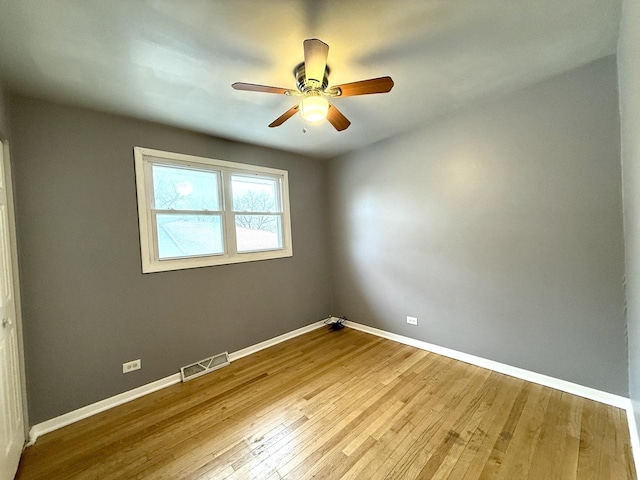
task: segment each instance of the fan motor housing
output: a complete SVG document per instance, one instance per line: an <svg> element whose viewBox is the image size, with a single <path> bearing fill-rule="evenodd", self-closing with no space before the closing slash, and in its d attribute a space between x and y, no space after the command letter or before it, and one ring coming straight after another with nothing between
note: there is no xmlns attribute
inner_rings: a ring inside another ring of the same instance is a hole
<svg viewBox="0 0 640 480"><path fill-rule="evenodd" d="M293 72L296 79L296 84L298 89L302 92L306 92L310 90L325 90L328 85L328 76L330 73L330 69L328 65L326 66L323 78L321 84L312 80L307 83L305 71L305 66L304 61L295 67Z"/></svg>

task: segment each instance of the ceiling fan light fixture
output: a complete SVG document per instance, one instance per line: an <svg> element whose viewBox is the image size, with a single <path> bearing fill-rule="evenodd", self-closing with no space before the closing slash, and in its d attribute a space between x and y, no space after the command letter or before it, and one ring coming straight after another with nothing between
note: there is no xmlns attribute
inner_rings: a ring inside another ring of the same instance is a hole
<svg viewBox="0 0 640 480"><path fill-rule="evenodd" d="M320 121L326 118L329 107L329 102L325 97L318 95L313 95L311 96L307 96L302 99L300 106L301 116L307 121L312 123Z"/></svg>
<svg viewBox="0 0 640 480"><path fill-rule="evenodd" d="M327 64L329 45L316 38L312 38L303 41L304 53L304 62L298 64L294 69L294 75L296 79L297 90L240 82L233 83L232 88L239 90L277 94L283 94L289 96L301 97L300 103L292 106L278 118L268 125L270 129L279 126L299 112L305 122L315 123L326 119L338 132L343 131L349 127L351 123L335 106L329 102L328 98L387 93L393 88L394 83L390 76L375 78L337 85L328 88L328 77L330 70ZM302 131L307 131L305 126Z"/></svg>

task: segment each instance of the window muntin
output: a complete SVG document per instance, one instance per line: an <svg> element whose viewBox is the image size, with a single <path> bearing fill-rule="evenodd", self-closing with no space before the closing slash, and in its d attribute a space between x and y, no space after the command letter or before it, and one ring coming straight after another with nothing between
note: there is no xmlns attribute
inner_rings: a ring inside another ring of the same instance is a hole
<svg viewBox="0 0 640 480"><path fill-rule="evenodd" d="M288 196L288 175L286 171L135 147L141 250L144 273L286 257L292 255L291 236Z"/></svg>

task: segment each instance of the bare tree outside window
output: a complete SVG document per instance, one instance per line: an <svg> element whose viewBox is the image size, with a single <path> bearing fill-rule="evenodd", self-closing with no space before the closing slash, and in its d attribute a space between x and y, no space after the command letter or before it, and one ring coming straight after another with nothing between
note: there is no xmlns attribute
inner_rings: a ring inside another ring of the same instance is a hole
<svg viewBox="0 0 640 480"><path fill-rule="evenodd" d="M240 195L234 195L234 207L236 211L247 212L270 212L275 210L275 203L273 196L263 191L249 190ZM236 224L244 228L274 232L277 228L276 218L269 215L236 215Z"/></svg>

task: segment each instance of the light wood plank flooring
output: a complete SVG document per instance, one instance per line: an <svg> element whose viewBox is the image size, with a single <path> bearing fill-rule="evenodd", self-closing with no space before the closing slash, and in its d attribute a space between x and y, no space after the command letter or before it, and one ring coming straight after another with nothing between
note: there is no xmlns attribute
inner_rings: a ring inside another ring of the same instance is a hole
<svg viewBox="0 0 640 480"><path fill-rule="evenodd" d="M24 452L18 479L309 479L542 479L634 479L625 411L349 329L331 333L322 328L237 361L229 366L188 383L176 385L43 436Z"/></svg>

